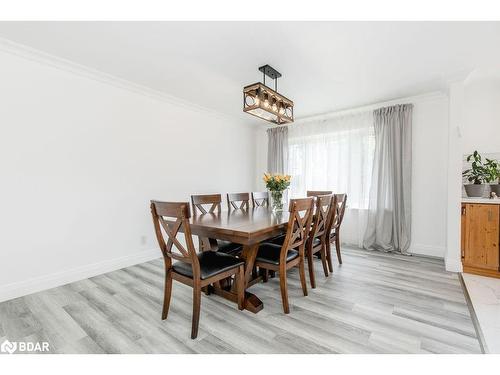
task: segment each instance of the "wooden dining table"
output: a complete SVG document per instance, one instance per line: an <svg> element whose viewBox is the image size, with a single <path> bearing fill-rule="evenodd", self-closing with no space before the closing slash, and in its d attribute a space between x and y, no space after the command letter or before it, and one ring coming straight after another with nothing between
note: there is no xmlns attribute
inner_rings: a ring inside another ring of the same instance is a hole
<svg viewBox="0 0 500 375"><path fill-rule="evenodd" d="M253 274L254 265L260 243L284 233L290 216L288 210L273 212L270 208L264 207L249 207L251 208L226 211L193 215L190 219L191 233L198 236L205 242L204 248L216 249L216 239L225 240L243 245L243 250L239 256L245 260L245 309L254 313L258 312L263 309L263 302L254 294L246 289L263 279L260 276ZM223 283L218 285L213 285L209 287L208 293L213 293L236 303L237 297L235 286L229 283Z"/></svg>

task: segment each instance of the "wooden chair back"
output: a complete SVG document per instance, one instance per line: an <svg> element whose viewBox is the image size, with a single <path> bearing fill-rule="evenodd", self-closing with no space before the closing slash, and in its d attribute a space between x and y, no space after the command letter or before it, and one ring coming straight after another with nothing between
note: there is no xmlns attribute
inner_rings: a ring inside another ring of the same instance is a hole
<svg viewBox="0 0 500 375"><path fill-rule="evenodd" d="M171 269L172 259L192 264L194 278L200 278L200 267L193 241L189 221L191 216L189 202L169 202L151 201L151 211L156 235L159 245L164 257L166 268ZM186 247L180 243L177 237L181 228L183 229ZM172 224L167 222L166 218L176 218L175 223ZM173 252L174 248L178 251Z"/></svg>
<svg viewBox="0 0 500 375"><path fill-rule="evenodd" d="M332 195L332 191L307 191L307 197L311 197L325 195Z"/></svg>
<svg viewBox="0 0 500 375"><path fill-rule="evenodd" d="M299 247L299 252L303 257L305 245L308 238L312 220L314 199L310 197L309 198L291 199L289 209L290 214L285 237L280 254L280 263L286 263L286 256L289 250Z"/></svg>
<svg viewBox="0 0 500 375"><path fill-rule="evenodd" d="M343 193L345 194L335 194L336 200L336 204L337 210L335 220L333 223L333 227L335 230L339 229L343 219L346 207L347 198L347 194Z"/></svg>
<svg viewBox="0 0 500 375"><path fill-rule="evenodd" d="M269 194L266 190L266 192L252 192L252 202L254 207L268 207L269 205Z"/></svg>
<svg viewBox="0 0 500 375"><path fill-rule="evenodd" d="M203 214L212 213L210 214L216 213L220 214L221 210L221 200L222 202L221 194L209 194L207 195L192 195L191 198L193 212L195 215L199 213Z"/></svg>
<svg viewBox="0 0 500 375"><path fill-rule="evenodd" d="M334 201L334 197L331 193L330 195L320 195L316 197L315 201L315 205L313 222L311 230L309 237L310 241L314 240L315 238L323 236L329 228L330 220L331 210L333 206L332 203Z"/></svg>
<svg viewBox="0 0 500 375"><path fill-rule="evenodd" d="M227 193L227 200L228 208L229 210L238 209L248 209L250 204L249 205L250 199L250 194L248 193Z"/></svg>
<svg viewBox="0 0 500 375"><path fill-rule="evenodd" d="M326 227L326 233L327 241L334 228L334 225L337 219L338 211L338 202L337 200L338 198L336 194L333 194L331 200Z"/></svg>

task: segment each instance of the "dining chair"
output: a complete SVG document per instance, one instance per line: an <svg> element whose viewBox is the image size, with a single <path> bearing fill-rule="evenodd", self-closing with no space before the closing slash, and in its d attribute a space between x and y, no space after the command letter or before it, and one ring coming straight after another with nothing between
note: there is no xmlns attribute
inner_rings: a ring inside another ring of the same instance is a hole
<svg viewBox="0 0 500 375"><path fill-rule="evenodd" d="M252 203L253 207L269 207L269 193L266 191L262 192L253 192L251 193ZM271 270L271 277L275 277L275 272ZM268 276L267 270L265 274L266 282L267 280L267 274ZM254 273L256 272L254 269Z"/></svg>
<svg viewBox="0 0 500 375"><path fill-rule="evenodd" d="M333 272L333 267L331 253L331 243L335 242L336 251L339 264L342 264L341 250L340 245L340 230L344 215L346 207L347 198L347 194L335 194L336 203L334 207L336 210L336 212L331 223L331 225L327 232L328 240L326 241L327 245L327 259L330 272Z"/></svg>
<svg viewBox="0 0 500 375"><path fill-rule="evenodd" d="M333 195L332 191L306 191L307 197L315 197L325 195ZM285 235L281 234L272 239L266 242L270 242L281 245L284 241ZM321 253L316 253L319 258L321 258Z"/></svg>
<svg viewBox="0 0 500 375"><path fill-rule="evenodd" d="M307 191L307 197L311 197L325 195L329 195L333 194L332 191Z"/></svg>
<svg viewBox="0 0 500 375"><path fill-rule="evenodd" d="M157 239L164 258L165 270L165 280L164 301L162 315L162 320L167 319L172 291L172 281L176 280L193 288L193 305L191 339L196 338L198 333L201 299L201 288L226 278L234 276L234 280L237 292L238 309L243 310L244 306L244 262L236 257L226 254L213 251L208 251L197 253L193 243L189 221L190 215L189 202L167 202L151 201L151 210ZM185 246L177 239L178 232L184 232ZM169 222L165 218L176 219Z"/></svg>
<svg viewBox="0 0 500 375"><path fill-rule="evenodd" d="M191 200L193 212L196 215L210 214L215 215L220 215L222 198L221 194L207 194L203 195L191 195ZM216 241L217 250L224 253L231 254L235 254L241 252L242 248L242 245L224 240L217 239ZM204 242L200 236L199 239L199 251L214 250L212 244Z"/></svg>
<svg viewBox="0 0 500 375"><path fill-rule="evenodd" d="M336 203L336 198L331 194L329 195L319 195L315 197L314 212L312 223L312 227L306 244L305 255L307 258L310 282L313 289L316 287L313 257L315 253L320 253L320 258L322 262L325 277L328 277L327 252L327 247L326 242L330 238L326 238L331 220L331 215L335 214L335 210L332 210Z"/></svg>
<svg viewBox="0 0 500 375"><path fill-rule="evenodd" d="M248 193L227 193L227 200L228 208L231 212L231 210L242 209L249 209L250 205L250 194Z"/></svg>
<svg viewBox="0 0 500 375"><path fill-rule="evenodd" d="M266 190L266 192L253 192L251 193L253 206L256 207L268 207L269 205L269 194Z"/></svg>
<svg viewBox="0 0 500 375"><path fill-rule="evenodd" d="M279 272L281 294L284 313L289 314L289 309L287 283L287 270L298 266L303 295L307 297L307 288L305 276L304 256L305 246L311 226L313 203L313 198L303 198L301 199L291 199L289 209L289 218L286 232L286 236L282 246L276 244L263 242L259 247L255 262L255 265L266 272L271 271Z"/></svg>

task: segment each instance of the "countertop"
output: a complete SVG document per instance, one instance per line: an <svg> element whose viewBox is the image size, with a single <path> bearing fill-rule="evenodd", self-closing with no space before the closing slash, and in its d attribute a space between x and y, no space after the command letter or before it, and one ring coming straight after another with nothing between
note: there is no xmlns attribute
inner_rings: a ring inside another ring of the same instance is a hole
<svg viewBox="0 0 500 375"><path fill-rule="evenodd" d="M472 198L462 197L462 203L467 203L486 204L500 204L500 198L488 199L490 198Z"/></svg>

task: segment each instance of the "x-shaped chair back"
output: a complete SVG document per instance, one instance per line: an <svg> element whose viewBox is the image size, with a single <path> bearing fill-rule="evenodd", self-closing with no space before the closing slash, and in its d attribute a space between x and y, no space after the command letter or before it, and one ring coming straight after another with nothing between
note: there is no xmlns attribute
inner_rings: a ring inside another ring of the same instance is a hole
<svg viewBox="0 0 500 375"><path fill-rule="evenodd" d="M334 196L330 194L331 195L322 195L316 196L315 209L313 223L310 235L310 241L314 240L315 238L323 236L327 230L331 213L332 203Z"/></svg>
<svg viewBox="0 0 500 375"><path fill-rule="evenodd" d="M228 208L229 210L240 209L248 209L249 207L250 195L249 193L228 193L227 196L227 200Z"/></svg>
<svg viewBox="0 0 500 375"><path fill-rule="evenodd" d="M268 192L252 192L252 198L253 206L256 207L268 207L269 205L269 196Z"/></svg>
<svg viewBox="0 0 500 375"><path fill-rule="evenodd" d="M298 248L302 257L304 255L305 241L306 243L310 231L313 212L313 205L314 201L313 198L303 198L290 200L289 210L290 214L285 239L283 243L280 255L280 263L286 263L286 257L289 250L292 249Z"/></svg>
<svg viewBox="0 0 500 375"><path fill-rule="evenodd" d="M166 268L170 269L172 265L172 259L181 261L192 265L194 279L200 277L200 269L199 262L193 242L189 220L191 216L190 210L188 202L169 202L151 201L151 210L157 239L161 250L163 254ZM181 243L177 237L181 230L184 232L186 247ZM175 218L175 223L165 218Z"/></svg>
<svg viewBox="0 0 500 375"><path fill-rule="evenodd" d="M333 223L333 229L334 229L338 230L343 220L344 215L346 207L347 198L347 194L343 193L345 194L335 194L336 200L337 201L335 207L336 207L336 211L335 220Z"/></svg>
<svg viewBox="0 0 500 375"><path fill-rule="evenodd" d="M207 195L192 195L191 198L193 212L195 215L199 213L204 214L210 213L213 214L215 213L220 214L221 210L221 200L222 202L221 194L209 194Z"/></svg>

